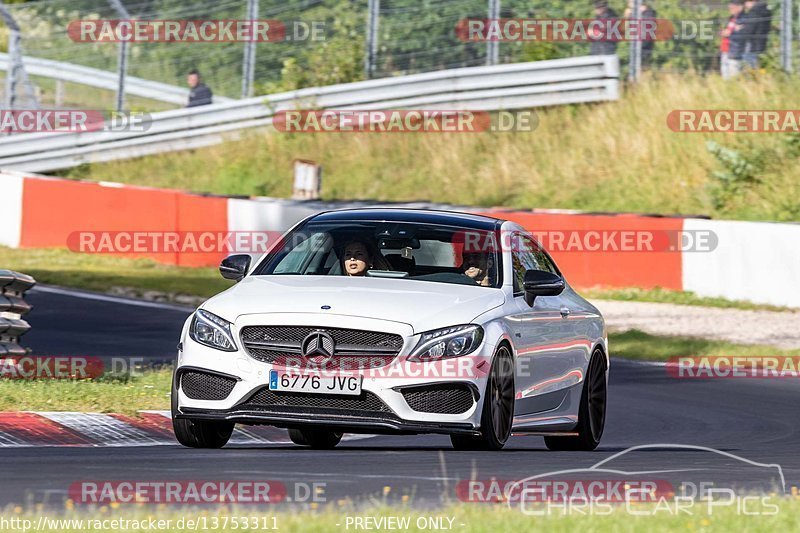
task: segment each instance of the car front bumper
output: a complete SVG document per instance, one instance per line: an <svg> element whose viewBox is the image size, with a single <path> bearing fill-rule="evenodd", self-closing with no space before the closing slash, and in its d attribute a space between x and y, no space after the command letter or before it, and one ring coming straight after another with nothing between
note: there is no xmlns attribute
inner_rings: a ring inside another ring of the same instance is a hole
<svg viewBox="0 0 800 533"><path fill-rule="evenodd" d="M185 328L176 368L177 403L173 414L179 418L232 421L243 424L263 424L281 427L328 427L351 433L407 433L478 434L489 365L480 363L490 361L495 347L486 341L472 354L457 359L473 358L469 361L447 360L440 365L407 362L406 358L418 340L409 326L404 324L360 318L355 326L351 317L324 316L316 318L312 325L319 327L346 327L400 334L405 342L398 356L387 366L365 372L351 371L362 376L362 397L352 397L291 393L293 404L275 396L281 394L268 389L270 370L286 368L260 361L250 356L239 342L237 352L223 352L192 341ZM403 393L420 388L454 386L469 389L473 402L466 411L458 413L421 412L411 408ZM187 371L197 371L223 376L236 382L225 399L206 400L189 397L180 385L180 376ZM308 325L309 316L283 315L245 316L233 326L234 339L239 340L241 327L259 324ZM361 401L365 407L347 408Z"/></svg>

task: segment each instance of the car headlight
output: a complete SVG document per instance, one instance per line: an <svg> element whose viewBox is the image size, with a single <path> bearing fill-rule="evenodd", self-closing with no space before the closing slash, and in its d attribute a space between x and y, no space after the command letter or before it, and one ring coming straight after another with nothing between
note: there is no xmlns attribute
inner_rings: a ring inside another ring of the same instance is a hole
<svg viewBox="0 0 800 533"><path fill-rule="evenodd" d="M427 332L423 333L418 344L409 357L410 361L424 362L466 355L476 350L480 345L483 338L483 329L477 325L460 325Z"/></svg>
<svg viewBox="0 0 800 533"><path fill-rule="evenodd" d="M213 314L203 310L197 310L192 321L191 326L189 330L191 339L199 343L220 350L233 352L237 350L230 328L231 323Z"/></svg>

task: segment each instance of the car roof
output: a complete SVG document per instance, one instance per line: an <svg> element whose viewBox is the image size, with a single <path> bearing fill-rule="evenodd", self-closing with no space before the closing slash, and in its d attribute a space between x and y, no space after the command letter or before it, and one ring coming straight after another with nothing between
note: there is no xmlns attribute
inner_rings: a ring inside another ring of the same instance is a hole
<svg viewBox="0 0 800 533"><path fill-rule="evenodd" d="M428 224L448 225L483 230L494 230L502 224L504 220L488 216L452 211L405 208L362 208L358 209L348 209L324 212L312 217L312 222L359 221L386 222L408 222Z"/></svg>

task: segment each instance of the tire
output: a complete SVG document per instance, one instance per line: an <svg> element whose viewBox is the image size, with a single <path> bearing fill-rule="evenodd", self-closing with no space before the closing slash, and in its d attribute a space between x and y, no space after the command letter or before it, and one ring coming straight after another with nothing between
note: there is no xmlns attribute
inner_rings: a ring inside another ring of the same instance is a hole
<svg viewBox="0 0 800 533"><path fill-rule="evenodd" d="M332 449L336 447L341 440L343 433L335 432L330 430L320 429L312 429L289 429L289 436L293 443L302 446L308 446L314 449Z"/></svg>
<svg viewBox="0 0 800 533"><path fill-rule="evenodd" d="M513 419L515 395L514 376L514 362L508 347L504 345L498 349L493 360L485 394L481 419L481 436L477 437L458 435L451 435L450 439L454 449L461 450L477 450L498 451L504 447L511 433Z"/></svg>
<svg viewBox="0 0 800 533"><path fill-rule="evenodd" d="M222 448L229 441L235 425L233 422L196 420L176 418L178 410L177 387L176 378L173 376L171 396L171 407L172 421L174 433L179 443L186 447L215 449Z"/></svg>
<svg viewBox="0 0 800 533"><path fill-rule="evenodd" d="M597 448L603 433L606 413L607 395L607 372L604 354L598 349L594 353L589 365L586 380L585 378L579 409L579 416L577 428L578 436L548 436L544 438L547 448L553 451L591 451Z"/></svg>

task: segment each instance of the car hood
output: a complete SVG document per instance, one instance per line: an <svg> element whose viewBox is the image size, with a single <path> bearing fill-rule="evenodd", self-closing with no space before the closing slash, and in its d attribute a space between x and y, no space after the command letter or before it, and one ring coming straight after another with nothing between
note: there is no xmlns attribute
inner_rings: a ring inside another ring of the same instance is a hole
<svg viewBox="0 0 800 533"><path fill-rule="evenodd" d="M503 304L504 296L501 290L479 287L402 279L333 277L327 276L248 276L236 285L208 301L201 307L231 322L243 315L273 313L322 313L387 320L411 325L415 333L452 325L470 323L475 317ZM330 310L322 310L322 306L330 306Z"/></svg>

